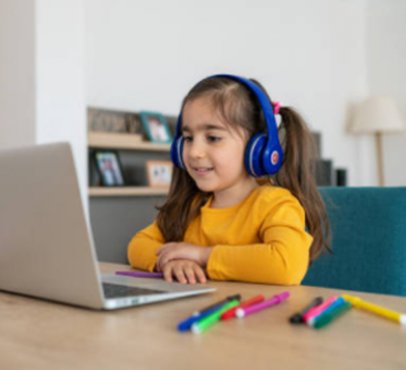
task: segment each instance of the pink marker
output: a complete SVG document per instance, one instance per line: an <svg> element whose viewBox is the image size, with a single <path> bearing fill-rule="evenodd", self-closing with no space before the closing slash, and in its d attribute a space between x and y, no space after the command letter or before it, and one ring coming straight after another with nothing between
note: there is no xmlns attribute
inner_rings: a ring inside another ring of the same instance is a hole
<svg viewBox="0 0 406 370"><path fill-rule="evenodd" d="M247 307L242 307L237 309L235 313L236 317L241 318L260 311L264 309L275 305L280 303L290 297L290 292L286 291L280 294L276 295L271 298L260 303L255 304Z"/></svg>
<svg viewBox="0 0 406 370"><path fill-rule="evenodd" d="M327 298L323 303L317 306L316 306L307 312L303 315L303 321L307 323L310 319L315 317L322 313L326 308L334 302L337 298L336 296L332 296L332 297Z"/></svg>

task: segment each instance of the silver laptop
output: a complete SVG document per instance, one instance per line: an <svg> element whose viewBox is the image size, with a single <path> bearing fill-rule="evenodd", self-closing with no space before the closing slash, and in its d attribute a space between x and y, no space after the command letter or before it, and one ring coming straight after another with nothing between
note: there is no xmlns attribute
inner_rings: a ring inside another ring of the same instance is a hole
<svg viewBox="0 0 406 370"><path fill-rule="evenodd" d="M61 143L0 151L0 290L96 309L115 309L205 293L215 290L207 285L184 285L177 283L168 283L161 279L137 278L114 275L100 275L91 232L85 217L80 195L73 157L69 143Z"/></svg>

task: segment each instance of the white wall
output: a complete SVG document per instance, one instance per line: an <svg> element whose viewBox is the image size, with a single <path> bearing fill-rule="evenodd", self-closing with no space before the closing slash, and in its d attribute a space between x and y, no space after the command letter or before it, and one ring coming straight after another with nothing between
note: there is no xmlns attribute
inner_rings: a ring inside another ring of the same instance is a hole
<svg viewBox="0 0 406 370"><path fill-rule="evenodd" d="M386 95L394 98L401 112L406 127L406 29L405 25L406 17L406 1L400 0L383 1L379 0L370 0L367 9L367 40L368 78L371 95ZM406 185L406 169L404 164L406 155L406 132L395 134L385 134L383 142L386 185Z"/></svg>
<svg viewBox="0 0 406 370"><path fill-rule="evenodd" d="M15 146L29 145L35 143L35 116L36 112L34 91L35 87L35 47L34 42L35 28L34 5L32 1L18 0L1 0L0 5L0 148L9 148Z"/></svg>
<svg viewBox="0 0 406 370"><path fill-rule="evenodd" d="M87 199L87 149L86 126L84 38L84 9L82 0L0 0L0 149L60 141L69 141L72 145L77 165L82 196Z"/></svg>
<svg viewBox="0 0 406 370"><path fill-rule="evenodd" d="M268 89L273 99L298 108L308 120L312 128L323 133L323 157L334 159L335 166L349 168L351 185L361 185L371 182L362 159L370 162L370 155L360 155L359 139L346 133L346 117L349 104L366 95L368 87L366 57L366 1L320 0L299 1L250 0L190 2L186 0L165 1L85 0L86 9L87 101L89 105L128 110L155 110L177 115L181 100L191 86L200 79L212 73L229 72L258 78Z"/></svg>
<svg viewBox="0 0 406 370"><path fill-rule="evenodd" d="M40 144L61 141L67 141L71 143L79 175L79 180L83 196L87 199L87 139L85 79L85 65L84 8L82 0L36 0L36 57L35 61L36 69L36 92L35 90L37 112L36 119L36 142Z"/></svg>

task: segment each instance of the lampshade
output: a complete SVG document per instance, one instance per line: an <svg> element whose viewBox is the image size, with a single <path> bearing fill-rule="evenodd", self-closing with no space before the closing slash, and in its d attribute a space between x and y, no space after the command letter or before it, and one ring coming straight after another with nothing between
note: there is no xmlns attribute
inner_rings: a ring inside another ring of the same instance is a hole
<svg viewBox="0 0 406 370"><path fill-rule="evenodd" d="M393 99L386 97L370 97L360 104L356 109L354 117L349 128L350 131L354 133L361 133L394 132L404 130L404 125L399 111Z"/></svg>

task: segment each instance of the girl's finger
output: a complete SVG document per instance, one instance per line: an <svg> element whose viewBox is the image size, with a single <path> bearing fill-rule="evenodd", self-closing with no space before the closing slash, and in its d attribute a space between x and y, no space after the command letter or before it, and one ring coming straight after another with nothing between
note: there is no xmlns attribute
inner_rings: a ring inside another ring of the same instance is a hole
<svg viewBox="0 0 406 370"><path fill-rule="evenodd" d="M171 251L164 251L158 256L157 263L160 269L163 269L166 264L171 260L174 258L170 257L173 255L169 252Z"/></svg>
<svg viewBox="0 0 406 370"><path fill-rule="evenodd" d="M161 253L166 250L170 250L170 249L174 248L174 245L175 247L177 243L173 242L169 242L171 243L166 243L161 245L161 246L157 251L157 252Z"/></svg>
<svg viewBox="0 0 406 370"><path fill-rule="evenodd" d="M163 270L163 274L165 281L170 282L174 281L173 280L172 273L172 266L170 265L166 265Z"/></svg>
<svg viewBox="0 0 406 370"><path fill-rule="evenodd" d="M157 270L158 268L161 272L163 269L163 264L161 262L162 259L161 256L158 256L157 261L156 259L156 264Z"/></svg>
<svg viewBox="0 0 406 370"><path fill-rule="evenodd" d="M187 280L184 272L182 267L181 266L177 266L176 268L175 266L173 273L178 281L178 282L182 284L186 284L187 282Z"/></svg>
<svg viewBox="0 0 406 370"><path fill-rule="evenodd" d="M187 280L189 284L195 284L196 282L196 277L194 268L191 266L186 266L184 270L184 272L186 276Z"/></svg>
<svg viewBox="0 0 406 370"><path fill-rule="evenodd" d="M195 275L197 277L197 281L200 283L206 283L207 279L204 272L200 267L196 265L194 269Z"/></svg>
<svg viewBox="0 0 406 370"><path fill-rule="evenodd" d="M166 254L163 254L159 256L157 261L161 269L170 261L170 259L168 255L168 253L164 253Z"/></svg>

